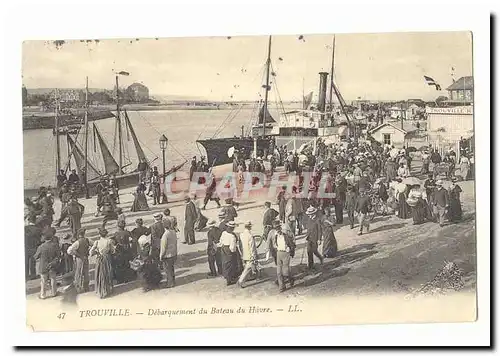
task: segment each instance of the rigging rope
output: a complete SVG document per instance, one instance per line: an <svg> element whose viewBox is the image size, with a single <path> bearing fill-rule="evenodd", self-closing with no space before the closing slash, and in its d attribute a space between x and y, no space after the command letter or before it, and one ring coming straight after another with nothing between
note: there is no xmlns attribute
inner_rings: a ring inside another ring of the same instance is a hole
<svg viewBox="0 0 500 356"><path fill-rule="evenodd" d="M157 136L161 136L162 134L150 123L148 119L144 117L139 113L137 114L159 135ZM173 147L171 148L184 159L187 160L187 159L183 154L179 152L171 142L169 142L169 147ZM146 146L144 145L149 151L150 149L151 153L155 153L153 151ZM158 156L154 157L157 158L158 158Z"/></svg>

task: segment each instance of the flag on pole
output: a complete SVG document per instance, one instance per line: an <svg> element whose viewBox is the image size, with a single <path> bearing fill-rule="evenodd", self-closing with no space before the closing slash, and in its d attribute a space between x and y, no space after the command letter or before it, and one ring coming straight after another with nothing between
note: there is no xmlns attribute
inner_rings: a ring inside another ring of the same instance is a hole
<svg viewBox="0 0 500 356"><path fill-rule="evenodd" d="M428 85L433 86L435 86L436 90L441 90L441 86L432 78L427 76L424 76L424 78Z"/></svg>

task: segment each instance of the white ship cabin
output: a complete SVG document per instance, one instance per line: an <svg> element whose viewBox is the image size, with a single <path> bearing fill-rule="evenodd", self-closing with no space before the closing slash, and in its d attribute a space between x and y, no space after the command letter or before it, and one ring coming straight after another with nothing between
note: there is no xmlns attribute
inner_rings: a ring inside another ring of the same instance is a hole
<svg viewBox="0 0 500 356"><path fill-rule="evenodd" d="M297 110L293 111L287 112L280 116L279 125L279 136L311 136L318 137L336 135L338 132L338 127L334 126L334 122L338 123L338 119L333 119L329 114L317 111L307 110Z"/></svg>

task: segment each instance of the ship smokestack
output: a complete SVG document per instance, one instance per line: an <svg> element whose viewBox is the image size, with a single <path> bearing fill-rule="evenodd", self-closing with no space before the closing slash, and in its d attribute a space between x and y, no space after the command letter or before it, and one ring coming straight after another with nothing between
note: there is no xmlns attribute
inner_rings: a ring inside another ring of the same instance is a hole
<svg viewBox="0 0 500 356"><path fill-rule="evenodd" d="M326 104L327 85L327 81L329 73L325 72L321 72L319 73L320 77L319 96L318 103L318 110L321 112L325 112Z"/></svg>

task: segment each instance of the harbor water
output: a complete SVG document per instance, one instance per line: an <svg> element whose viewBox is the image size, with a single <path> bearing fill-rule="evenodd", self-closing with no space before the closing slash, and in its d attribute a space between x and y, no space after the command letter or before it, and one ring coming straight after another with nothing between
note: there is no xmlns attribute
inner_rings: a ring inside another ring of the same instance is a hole
<svg viewBox="0 0 500 356"><path fill-rule="evenodd" d="M159 139L162 134L166 135L169 140L166 153L166 167L168 168L188 160L187 164L182 169L189 170L189 161L192 156L206 155L205 150L195 142L199 138L211 138L215 133L219 137L233 136L241 134L241 126L245 124L245 131L257 113L251 108L242 108L238 115L234 115L236 110L188 110L166 111L136 111L128 112L129 118L147 157L152 160L158 157L152 164L158 166L161 171L162 157L159 145ZM56 163L56 139L51 129L23 130L24 178L24 190L37 188L41 186L55 185ZM118 162L118 139L114 140L116 122L114 118L96 121L95 123L105 140L114 157ZM122 129L124 140L126 144L123 150L126 157L123 161L124 165L128 164L124 171L136 169L138 161L131 136L127 131L125 123L122 119ZM103 165L98 142L94 150L93 137L89 141L88 152L90 162L103 172ZM61 162L62 168L67 164L68 150L66 139L63 134L60 138ZM89 123L89 136L92 136L92 123ZM219 133L219 129L226 119L225 123ZM73 159L70 167L74 167ZM78 140L81 144L82 135Z"/></svg>

